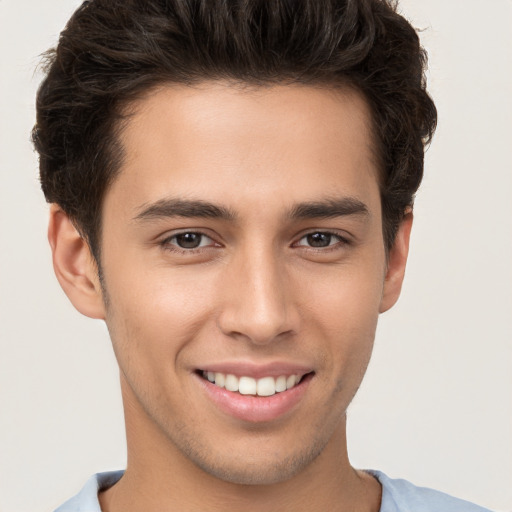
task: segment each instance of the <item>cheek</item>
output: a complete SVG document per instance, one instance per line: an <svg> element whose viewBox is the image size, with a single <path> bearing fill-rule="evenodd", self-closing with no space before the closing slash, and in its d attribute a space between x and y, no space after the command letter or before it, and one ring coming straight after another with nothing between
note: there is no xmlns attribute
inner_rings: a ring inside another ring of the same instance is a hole
<svg viewBox="0 0 512 512"><path fill-rule="evenodd" d="M341 267L337 270L323 276L317 276L305 294L310 311L315 311L316 316L323 319L326 327L334 329L342 329L347 335L355 335L359 332L364 332L366 323L371 324L376 322L383 289L383 272L379 265L356 265L349 267Z"/></svg>
<svg viewBox="0 0 512 512"><path fill-rule="evenodd" d="M165 267L132 275L131 279L125 278L123 272L114 272L109 274L106 284L110 304L107 314L107 323L118 357L125 361L136 360L138 367L150 366L153 372L158 372L158 367L167 368L177 360L183 347L193 338L211 315L213 286L210 280L199 278L191 279L187 272L169 272Z"/></svg>
<svg viewBox="0 0 512 512"><path fill-rule="evenodd" d="M325 365L329 372L345 380L351 380L357 386L363 375L369 360L373 346L382 291L382 271L379 266L368 265L363 267L345 268L323 280L316 280L315 285L309 288L309 299L304 305L303 317L306 326L316 331L312 338L327 348Z"/></svg>

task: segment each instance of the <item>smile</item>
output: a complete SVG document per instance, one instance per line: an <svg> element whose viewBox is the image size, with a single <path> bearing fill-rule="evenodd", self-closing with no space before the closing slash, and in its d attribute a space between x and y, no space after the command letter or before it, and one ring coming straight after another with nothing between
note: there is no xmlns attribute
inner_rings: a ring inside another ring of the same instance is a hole
<svg viewBox="0 0 512 512"><path fill-rule="evenodd" d="M231 392L237 392L242 395L250 395L266 397L292 389L301 382L303 375L294 374L288 375L283 375L276 377L268 376L257 379L249 376L242 376L238 377L232 374L227 374L219 372L206 371L202 371L202 377L220 388L224 388Z"/></svg>
<svg viewBox="0 0 512 512"><path fill-rule="evenodd" d="M247 362L235 361L229 362L217 363L201 367L194 371L195 377L207 399L221 413L244 422L257 423L273 421L288 415L302 403L307 394L315 375L315 371L310 367L302 365L277 362L261 365L255 365Z"/></svg>

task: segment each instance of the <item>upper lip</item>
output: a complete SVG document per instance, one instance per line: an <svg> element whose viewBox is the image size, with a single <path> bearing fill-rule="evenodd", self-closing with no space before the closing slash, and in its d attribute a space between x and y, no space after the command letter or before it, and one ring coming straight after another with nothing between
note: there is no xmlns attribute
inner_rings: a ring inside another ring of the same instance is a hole
<svg viewBox="0 0 512 512"><path fill-rule="evenodd" d="M234 361L226 361L228 362L206 363L196 369L202 371L227 374L232 374L238 377L245 376L251 377L256 379L269 376L274 377L293 375L297 375L302 376L313 371L312 367L302 364L276 361L263 364L257 364L252 362Z"/></svg>

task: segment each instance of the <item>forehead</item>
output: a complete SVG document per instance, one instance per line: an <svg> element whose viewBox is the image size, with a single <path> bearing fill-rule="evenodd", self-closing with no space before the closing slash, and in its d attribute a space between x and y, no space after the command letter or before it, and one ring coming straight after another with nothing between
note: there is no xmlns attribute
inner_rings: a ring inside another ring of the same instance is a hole
<svg viewBox="0 0 512 512"><path fill-rule="evenodd" d="M126 208L134 208L170 195L224 202L228 199L245 205L263 198L281 197L283 202L295 202L329 196L368 194L378 188L376 167L373 157L370 113L365 100L355 91L295 85L264 86L248 86L219 82L208 82L192 87L172 85L158 88L131 105L130 113L121 134L121 142L125 155L120 175L105 198L114 195L127 202Z"/></svg>

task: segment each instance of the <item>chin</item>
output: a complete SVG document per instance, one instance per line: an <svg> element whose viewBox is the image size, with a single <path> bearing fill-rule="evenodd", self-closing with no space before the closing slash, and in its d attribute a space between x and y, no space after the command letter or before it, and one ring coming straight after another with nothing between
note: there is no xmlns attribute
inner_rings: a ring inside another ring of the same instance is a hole
<svg viewBox="0 0 512 512"><path fill-rule="evenodd" d="M206 458L204 451L200 454L188 452L186 456L196 464L200 469L214 477L229 483L240 485L270 485L279 483L290 479L311 464L320 454L324 447L323 443L317 442L309 446L302 445L301 451L288 455L273 453L264 453L260 450L256 455L245 452L243 456L232 453L229 458L211 456Z"/></svg>

